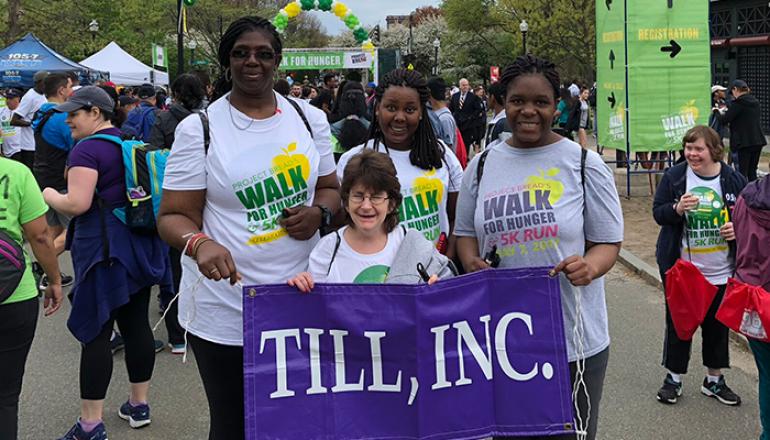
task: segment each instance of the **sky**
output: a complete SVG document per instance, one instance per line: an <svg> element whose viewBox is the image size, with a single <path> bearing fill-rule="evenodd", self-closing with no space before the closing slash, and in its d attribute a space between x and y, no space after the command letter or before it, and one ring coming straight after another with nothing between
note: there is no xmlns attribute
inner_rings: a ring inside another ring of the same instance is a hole
<svg viewBox="0 0 770 440"><path fill-rule="evenodd" d="M364 26L368 28L379 23L384 31L385 23L385 17L389 15L405 15L421 6L438 6L441 0L346 0L345 3L361 20ZM313 11L309 13L314 15L319 19L326 29L327 33L331 35L336 35L342 32L348 31L343 22L330 12Z"/></svg>

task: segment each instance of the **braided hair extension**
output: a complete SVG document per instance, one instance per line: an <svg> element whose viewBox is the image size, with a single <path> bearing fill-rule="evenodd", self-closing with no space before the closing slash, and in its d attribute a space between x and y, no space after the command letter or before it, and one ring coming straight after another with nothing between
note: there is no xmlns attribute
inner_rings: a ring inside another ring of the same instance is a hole
<svg viewBox="0 0 770 440"><path fill-rule="evenodd" d="M380 103L387 88L391 86L400 86L413 88L418 92L422 110L422 116L416 131L410 152L410 161L413 165L425 170L437 169L441 168L446 152L443 144L439 143L430 124L427 105L430 94L426 79L417 71L400 68L387 73L375 90L375 111L370 129L369 138L374 140L373 149L378 150L379 143L383 140L383 133L380 126L376 110Z"/></svg>
<svg viewBox="0 0 770 440"><path fill-rule="evenodd" d="M507 94L508 86L519 76L530 74L542 74L550 84L553 90L555 100L558 100L560 87L560 81L559 74L554 63L544 59L539 58L530 54L517 57L515 61L504 69L500 79L500 83L504 88L506 96Z"/></svg>
<svg viewBox="0 0 770 440"><path fill-rule="evenodd" d="M271 45L276 54L282 54L282 42L279 34L276 29L270 21L264 18L256 16L247 16L238 19L230 24L220 41L217 56L219 64L223 70L215 84L215 90L213 99L215 100L229 92L232 88L232 78L228 79L225 70L230 68L230 54L238 38L243 34L247 32L261 30L270 36L272 40Z"/></svg>

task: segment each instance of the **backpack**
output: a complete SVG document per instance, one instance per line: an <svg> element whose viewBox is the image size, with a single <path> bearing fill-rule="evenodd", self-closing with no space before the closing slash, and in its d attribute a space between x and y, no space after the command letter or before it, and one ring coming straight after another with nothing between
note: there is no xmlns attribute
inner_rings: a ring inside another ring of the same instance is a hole
<svg viewBox="0 0 770 440"><path fill-rule="evenodd" d="M125 206L113 209L113 213L133 231L143 233L154 233L156 229L156 220L162 195L162 186L165 169L170 149L148 150L148 144L138 140L124 140L117 136L101 134L95 134L84 139L99 139L111 142L120 147L123 159L127 201Z"/></svg>
<svg viewBox="0 0 770 440"><path fill-rule="evenodd" d="M129 113L126 120L121 127L122 137L125 140L132 140L149 141L150 132L144 132L144 126L152 127L156 116L156 108L151 106L142 106L140 105ZM145 121L150 118L149 122L145 125Z"/></svg>
<svg viewBox="0 0 770 440"><path fill-rule="evenodd" d="M15 291L20 283L26 270L26 262L23 250L19 244L4 231L0 229L0 304L7 300Z"/></svg>

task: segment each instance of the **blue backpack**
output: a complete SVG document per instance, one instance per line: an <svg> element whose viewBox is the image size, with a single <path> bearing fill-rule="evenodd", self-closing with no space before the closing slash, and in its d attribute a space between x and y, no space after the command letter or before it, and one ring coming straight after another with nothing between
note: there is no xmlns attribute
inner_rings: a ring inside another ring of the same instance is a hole
<svg viewBox="0 0 770 440"><path fill-rule="evenodd" d="M126 192L127 200L125 206L113 209L114 214L133 231L144 233L156 233L156 221L162 195L162 186L167 160L171 149L164 149L149 151L145 142L134 140L124 140L117 136L101 134L95 134L84 139L99 139L108 141L117 145L121 148L125 173Z"/></svg>
<svg viewBox="0 0 770 440"><path fill-rule="evenodd" d="M149 131L153 125L156 115L156 108L151 106L144 106L140 105L131 111L128 115L126 120L121 127L123 139L130 140L139 140L147 142L149 141L150 133ZM148 127L146 133L144 127Z"/></svg>

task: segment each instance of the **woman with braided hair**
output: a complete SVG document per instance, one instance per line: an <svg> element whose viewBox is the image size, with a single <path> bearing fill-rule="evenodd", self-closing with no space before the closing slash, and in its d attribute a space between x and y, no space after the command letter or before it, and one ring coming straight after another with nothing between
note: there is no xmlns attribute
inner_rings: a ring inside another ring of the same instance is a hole
<svg viewBox="0 0 770 440"><path fill-rule="evenodd" d="M447 239L451 234L458 191L462 175L462 169L457 158L435 135L429 120L426 106L430 93L426 80L419 72L405 69L396 69L386 75L375 90L374 114L368 141L342 155L337 165L337 175L342 181L344 170L349 160L364 149L368 148L388 154L395 165L403 199L399 212L399 222L407 228L420 230L428 240L438 244L441 251L451 258L454 253L452 244Z"/></svg>
<svg viewBox="0 0 770 440"><path fill-rule="evenodd" d="M158 221L159 233L166 242L183 253L179 321L187 331L208 400L210 412L210 440L244 439L243 344L242 305L240 289L234 286L239 280L248 285L280 283L304 269L322 228L341 207L330 142L330 130L324 114L309 111L309 103L289 100L273 91L273 79L282 58L282 42L273 25L261 17L242 17L230 25L220 41L217 58L225 70L216 87L218 98L208 107L207 114L191 115L178 125L165 173L163 198Z"/></svg>
<svg viewBox="0 0 770 440"><path fill-rule="evenodd" d="M559 277L569 364L573 382L582 378L577 396L576 427L592 440L596 437L598 413L609 352L609 339L603 275L615 264L620 248L623 230L622 214L612 172L597 153L584 150L576 143L551 131L559 89L559 76L553 63L528 54L519 58L505 69L500 81L505 90L505 112L513 137L492 143L468 165L461 186L457 209L456 229L458 254L466 271L477 271L489 268L487 259L480 257L495 251L500 258L499 267L511 268L532 267L551 267L550 275ZM574 439L575 434L547 438Z"/></svg>

